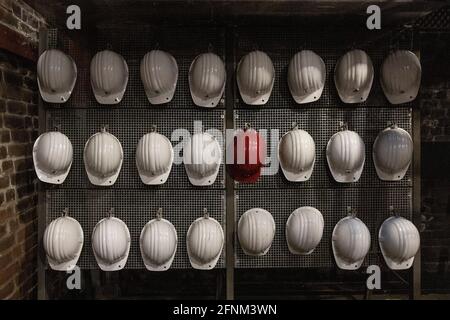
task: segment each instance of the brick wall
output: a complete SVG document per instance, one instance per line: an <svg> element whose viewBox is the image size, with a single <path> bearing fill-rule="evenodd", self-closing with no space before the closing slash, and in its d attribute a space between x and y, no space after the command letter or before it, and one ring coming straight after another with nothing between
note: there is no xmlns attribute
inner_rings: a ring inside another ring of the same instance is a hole
<svg viewBox="0 0 450 320"><path fill-rule="evenodd" d="M38 111L37 102L38 98L35 67L35 63L22 58L13 53L0 49L0 299L27 299L36 298L37 272L37 213L36 209L37 201L37 180L34 172L31 153L32 145L38 134ZM37 30L45 22L35 11L21 1L13 0L0 0L0 24L21 35L31 42L37 42Z"/></svg>

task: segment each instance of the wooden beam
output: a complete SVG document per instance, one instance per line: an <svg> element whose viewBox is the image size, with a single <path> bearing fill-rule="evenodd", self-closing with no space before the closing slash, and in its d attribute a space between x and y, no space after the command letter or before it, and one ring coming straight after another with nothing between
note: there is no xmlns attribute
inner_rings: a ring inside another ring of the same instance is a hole
<svg viewBox="0 0 450 320"><path fill-rule="evenodd" d="M34 43L27 38L21 34L5 26L0 24L0 49L4 49L15 54L31 61L35 62L37 61L38 53L37 43Z"/></svg>

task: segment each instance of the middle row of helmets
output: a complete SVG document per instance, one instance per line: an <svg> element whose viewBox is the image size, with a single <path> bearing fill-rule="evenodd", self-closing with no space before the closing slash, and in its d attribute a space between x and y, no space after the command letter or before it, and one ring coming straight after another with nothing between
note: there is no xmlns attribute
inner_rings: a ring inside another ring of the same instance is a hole
<svg viewBox="0 0 450 320"><path fill-rule="evenodd" d="M406 50L398 50L389 54L383 63L381 73L381 86L388 100L394 105L414 100L420 87L421 73L420 61L414 53ZM339 96L344 103L360 103L367 99L372 86L374 75L374 69L370 58L364 51L355 49L348 52L338 60L335 68L334 79ZM91 84L95 98L100 104L117 104L122 100L128 81L128 65L122 56L110 50L103 50L94 56L90 64ZM57 49L49 49L42 54L38 62L38 84L43 99L48 102L58 103L67 101L75 84L76 76L76 65L70 57ZM275 80L275 69L269 56L261 51L252 51L241 59L237 68L237 84L244 103L251 105L264 105L269 100ZM194 104L203 107L216 107L223 95L226 81L226 72L224 63L218 55L210 52L198 55L191 64L189 71L189 87ZM152 50L145 55L141 61L140 70L141 79L149 102L156 105L170 102L174 95L178 79L178 66L176 60L170 53L159 50ZM322 58L311 50L301 50L292 58L288 68L288 85L295 102L299 104L312 102L319 99L324 88L326 75L326 67Z"/></svg>
<svg viewBox="0 0 450 320"><path fill-rule="evenodd" d="M412 140L408 132L393 124L379 133L373 145L373 158L377 174L382 181L397 181L403 178L411 162L413 150ZM114 136L104 129L90 137L84 148L84 161L87 174L92 184L102 186L114 185L121 169L124 155L121 142ZM328 142L326 150L327 161L331 174L337 182L346 183L359 181L365 162L365 145L359 134L345 128L334 134ZM67 176L72 163L73 151L71 141L61 132L47 132L38 137L33 147L33 158L36 171L40 180L51 184L61 184ZM198 186L207 186L213 184L217 177L222 159L221 147L216 139L208 133L198 133L190 137L183 149L183 160L188 177L192 184ZM288 181L299 182L309 180L313 171L316 157L315 142L308 132L295 127L283 135L278 145L278 157L282 171ZM154 131L145 135L139 140L136 151L136 164L142 183L150 185L157 185L165 183L171 171L174 158L174 152L170 139ZM234 180L245 183L251 183L257 180L266 157L265 142L259 133L253 129L238 130L234 138L234 162L228 166L229 173Z"/></svg>

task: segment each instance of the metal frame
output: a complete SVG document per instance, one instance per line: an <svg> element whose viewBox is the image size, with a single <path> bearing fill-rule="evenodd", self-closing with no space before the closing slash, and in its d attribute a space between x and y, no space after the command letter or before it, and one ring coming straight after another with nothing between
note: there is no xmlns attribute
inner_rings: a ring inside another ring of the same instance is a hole
<svg viewBox="0 0 450 320"><path fill-rule="evenodd" d="M229 301L234 299L234 283L235 261L234 243L235 233L235 182L226 174L226 200L225 204L226 210L226 257L225 263L226 269L226 297ZM38 299L47 299L46 284L46 261L42 246L42 238L46 225L46 192L43 185L39 182L38 201L38 237L39 241L38 248L39 252L38 259ZM420 223L420 109L413 108L412 122L414 147L413 170L413 216L415 225ZM226 40L227 80L228 84L234 83L234 78L235 62L233 58L235 55L235 27L226 27ZM418 251L411 274L410 293L410 299L417 299L421 297L421 271L420 250ZM236 101L237 93L233 85L227 85L225 94L226 100L225 127L228 129L234 128L234 108ZM39 133L44 133L47 129L47 114L41 99L39 101ZM40 29L39 53L42 53L48 46L48 30Z"/></svg>

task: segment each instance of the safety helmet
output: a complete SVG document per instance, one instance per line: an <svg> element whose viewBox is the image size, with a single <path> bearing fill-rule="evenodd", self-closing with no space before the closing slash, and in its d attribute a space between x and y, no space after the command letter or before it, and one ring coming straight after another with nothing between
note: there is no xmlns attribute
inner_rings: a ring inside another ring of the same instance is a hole
<svg viewBox="0 0 450 320"><path fill-rule="evenodd" d="M292 213L289 217L286 224L286 237L289 250L292 254L308 255L312 253L321 240L323 234L324 222L323 217L320 211L313 207L301 207L292 212Z"/></svg>
<svg viewBox="0 0 450 320"><path fill-rule="evenodd" d="M308 180L311 176L315 162L315 142L309 133L296 127L293 128L293 129L284 134L279 143L278 148L278 157L281 168L287 180L295 182L304 181Z"/></svg>
<svg viewBox="0 0 450 320"><path fill-rule="evenodd" d="M92 238L92 246L94 255L99 266L104 271L114 271L123 269L127 261L129 253L131 240L129 230L126 224L121 220L115 217L112 216L105 218L98 222L93 231Z"/></svg>
<svg viewBox="0 0 450 320"><path fill-rule="evenodd" d="M177 83L178 77L178 66L174 57L170 54L164 51L158 50L152 50L145 55L141 61L140 68L140 73L141 77L147 97L150 103L156 105L170 102L173 98Z"/></svg>
<svg viewBox="0 0 450 320"><path fill-rule="evenodd" d="M380 82L385 95L391 104L399 104L409 102L415 99L419 91L421 80L421 65L419 59L413 52L406 50L398 50L389 54L385 59L381 67L381 73Z"/></svg>
<svg viewBox="0 0 450 320"><path fill-rule="evenodd" d="M366 225L361 220L354 216L347 216L339 221L334 228L332 235L332 249L338 268L346 270L354 270L359 269L370 248L371 240L369 231Z"/></svg>
<svg viewBox="0 0 450 320"><path fill-rule="evenodd" d="M262 136L255 130L250 128L242 130L240 129L236 131L233 143L233 162L228 165L228 171L231 177L235 180L242 183L253 183L257 181L261 174L261 168L263 167L266 156L266 144Z"/></svg>
<svg viewBox="0 0 450 320"><path fill-rule="evenodd" d="M174 156L174 152L170 140L163 135L156 132L152 132L143 136L139 141L136 152L136 163L141 180L145 184L152 185L156 185L165 183L171 171Z"/></svg>
<svg viewBox="0 0 450 320"><path fill-rule="evenodd" d="M70 271L75 267L81 253L84 241L84 236L82 228L78 221L67 215L67 211L65 211L65 215L54 220L46 227L43 238L43 244L47 259L51 269L59 271Z"/></svg>
<svg viewBox="0 0 450 320"><path fill-rule="evenodd" d="M401 180L403 178L407 171L411 162L413 151L413 142L408 132L401 128L395 125L392 125L379 133L373 145L373 157L374 163L378 177L382 180L391 181Z"/></svg>
<svg viewBox="0 0 450 320"><path fill-rule="evenodd" d="M237 82L240 93L245 104L252 105L262 105L266 104L270 97L273 88L275 77L275 70L272 62L269 56L265 53L261 51L252 51L243 57L240 61L237 68Z"/></svg>
<svg viewBox="0 0 450 320"><path fill-rule="evenodd" d="M188 254L191 265L194 269L205 270L209 270L214 268L221 255L224 242L224 232L219 222L213 218L209 217L207 213L202 217L197 219L189 226L186 241Z"/></svg>
<svg viewBox="0 0 450 320"><path fill-rule="evenodd" d="M335 67L334 78L335 85L340 98L345 103L361 103L367 100L372 86L374 75L374 70L371 59L364 51L356 49L348 52L339 59Z"/></svg>
<svg viewBox="0 0 450 320"><path fill-rule="evenodd" d="M165 271L169 269L173 261L177 248L177 233L175 228L172 223L167 220L162 218L160 209L156 218L148 222L141 231L140 238L140 247L142 258L147 269L151 271Z"/></svg>
<svg viewBox="0 0 450 320"><path fill-rule="evenodd" d="M326 76L326 67L324 62L321 57L311 50L302 50L293 56L288 67L288 85L291 93L296 103L300 104L309 103L318 100L321 96L324 88Z"/></svg>
<svg viewBox="0 0 450 320"><path fill-rule="evenodd" d="M37 80L40 93L44 101L51 103L65 103L70 97L76 82L77 76L77 68L73 59L68 55L57 49L48 49L41 54L38 60L37 67Z"/></svg>
<svg viewBox="0 0 450 320"><path fill-rule="evenodd" d="M223 95L226 81L226 73L224 64L221 58L217 55L213 53L204 53L197 56L192 63L189 70L189 85L192 98L195 105L202 107L216 107Z"/></svg>
<svg viewBox="0 0 450 320"><path fill-rule="evenodd" d="M110 50L105 50L100 52L99 52L92 58L90 66L91 83L94 95L98 103L103 104L118 104L122 99L126 89L128 81L128 65L122 56Z"/></svg>
<svg viewBox="0 0 450 320"><path fill-rule="evenodd" d="M365 161L365 145L362 139L356 132L345 129L338 132L332 136L328 142L326 152L328 166L334 179L338 182L343 183L349 183L358 181L362 173Z"/></svg>
<svg viewBox="0 0 450 320"><path fill-rule="evenodd" d="M222 158L221 148L217 140L211 135L207 133L195 133L189 140L184 147L183 152L183 161L190 182L196 186L207 186L213 184L215 181L219 171Z"/></svg>
<svg viewBox="0 0 450 320"><path fill-rule="evenodd" d="M379 230L379 244L384 258L389 268L393 270L401 270L408 269L412 266L415 256L419 249L420 243L420 236L418 230L412 222L399 216L392 216L384 221Z"/></svg>
<svg viewBox="0 0 450 320"><path fill-rule="evenodd" d="M55 131L53 132L47 132L40 135L35 142L33 148L33 160L36 173L39 179L44 182L54 184L62 184L65 180L71 168L73 157L73 148L71 142L65 134Z"/></svg>
<svg viewBox="0 0 450 320"><path fill-rule="evenodd" d="M90 181L93 185L106 186L113 185L117 179L121 169L123 160L123 150L120 141L113 135L109 133L104 129L101 131L91 136L85 145L84 152L84 160L86 172Z"/></svg>
<svg viewBox="0 0 450 320"><path fill-rule="evenodd" d="M240 218L238 224L238 236L241 247L245 254L253 256L261 256L266 254L270 249L275 233L275 222L270 212L260 208L254 208L245 212Z"/></svg>

